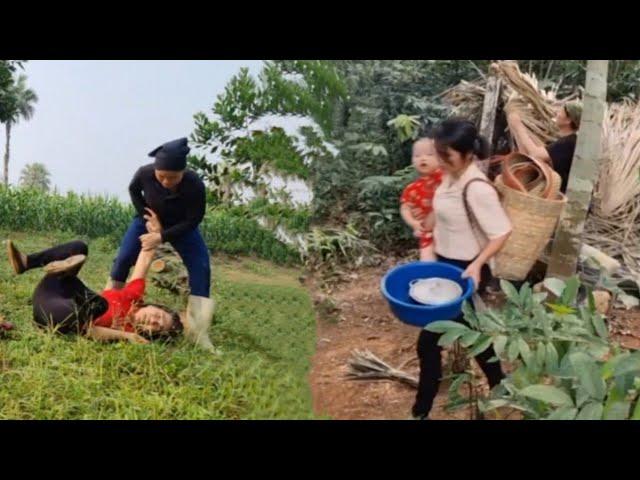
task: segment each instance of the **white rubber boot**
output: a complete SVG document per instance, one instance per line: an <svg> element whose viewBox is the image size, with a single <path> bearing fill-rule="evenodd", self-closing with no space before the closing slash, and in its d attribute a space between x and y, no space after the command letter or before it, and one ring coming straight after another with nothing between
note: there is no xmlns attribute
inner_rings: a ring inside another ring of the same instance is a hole
<svg viewBox="0 0 640 480"><path fill-rule="evenodd" d="M208 332L215 310L215 302L213 299L204 297L191 295L189 297L187 311L185 318L184 331L186 338L198 346L213 353L220 353L219 349L215 348L211 342Z"/></svg>

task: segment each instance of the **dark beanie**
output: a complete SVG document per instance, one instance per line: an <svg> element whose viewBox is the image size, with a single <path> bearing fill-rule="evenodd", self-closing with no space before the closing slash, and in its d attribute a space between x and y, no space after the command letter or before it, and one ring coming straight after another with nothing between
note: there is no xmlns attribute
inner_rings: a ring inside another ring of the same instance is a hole
<svg viewBox="0 0 640 480"><path fill-rule="evenodd" d="M186 157L190 150L187 144L187 138L182 138L164 144L149 153L149 157L155 157L155 170L180 171L186 169Z"/></svg>

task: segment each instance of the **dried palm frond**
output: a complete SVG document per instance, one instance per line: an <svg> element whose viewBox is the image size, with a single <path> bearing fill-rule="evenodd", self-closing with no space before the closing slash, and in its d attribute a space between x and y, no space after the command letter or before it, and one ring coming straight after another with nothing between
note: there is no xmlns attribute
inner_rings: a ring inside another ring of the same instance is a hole
<svg viewBox="0 0 640 480"><path fill-rule="evenodd" d="M349 361L349 365L350 369L346 376L348 379L357 380L395 380L415 388L418 386L418 379L398 369L396 369L381 360L368 350L353 350L352 357Z"/></svg>
<svg viewBox="0 0 640 480"><path fill-rule="evenodd" d="M604 119L602 137L602 154L599 178L594 190L592 209L585 225L585 242L622 261L623 267L614 278L634 280L640 287L640 108L640 104L627 101L622 103L608 105Z"/></svg>
<svg viewBox="0 0 640 480"><path fill-rule="evenodd" d="M505 108L511 111L517 112L520 116L524 125L529 131L536 142L541 145L551 142L557 139L559 135L555 122L556 110L560 103L555 96L555 91L551 89L546 91L540 88L535 76L521 72L516 61L499 61L492 65L493 70L502 80L505 86L503 92L506 97Z"/></svg>
<svg viewBox="0 0 640 480"><path fill-rule="evenodd" d="M484 82L480 83L468 82L463 80L457 85L441 93L438 97L441 97L446 104L450 106L453 115L473 119L479 119L482 112L484 98L486 91Z"/></svg>
<svg viewBox="0 0 640 480"><path fill-rule="evenodd" d="M523 99L535 112L535 116L544 119L552 120L555 116L556 104L555 92L552 90L545 91L540 88L535 76L521 72L516 61L500 61L493 64L492 67L496 73L511 90L515 94ZM555 125L550 125L548 128L555 129Z"/></svg>
<svg viewBox="0 0 640 480"><path fill-rule="evenodd" d="M516 61L498 61L492 65L493 72L502 80L501 104L510 110L518 113L522 119L524 125L531 133L535 141L540 144L548 143L558 138L558 131L554 120L557 108L562 102L556 98L555 89L544 90L540 88L535 76L521 72ZM441 94L443 101L451 107L453 113L470 119L479 123L481 115L486 88L484 79L474 83L464 81ZM578 94L572 94L572 99ZM567 101L569 97L561 101Z"/></svg>
<svg viewBox="0 0 640 480"><path fill-rule="evenodd" d="M603 124L602 141L602 165L598 184L593 196L598 200L597 208L601 216L613 217L620 213L625 214L635 206L640 195L640 104L627 101L623 103L608 105Z"/></svg>

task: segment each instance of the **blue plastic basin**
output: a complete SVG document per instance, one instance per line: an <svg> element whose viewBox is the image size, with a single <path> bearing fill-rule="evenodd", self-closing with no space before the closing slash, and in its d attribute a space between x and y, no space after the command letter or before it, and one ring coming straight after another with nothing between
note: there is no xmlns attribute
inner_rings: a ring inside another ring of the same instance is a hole
<svg viewBox="0 0 640 480"><path fill-rule="evenodd" d="M472 294L474 289L472 279L461 279L463 270L455 266L439 262L414 262L391 269L381 280L381 290L395 316L403 322L412 325L422 327L432 322L442 320L453 320L461 314L463 304ZM409 297L410 282L414 280L433 277L444 278L457 282L462 288L463 294L454 301L435 306L421 305Z"/></svg>

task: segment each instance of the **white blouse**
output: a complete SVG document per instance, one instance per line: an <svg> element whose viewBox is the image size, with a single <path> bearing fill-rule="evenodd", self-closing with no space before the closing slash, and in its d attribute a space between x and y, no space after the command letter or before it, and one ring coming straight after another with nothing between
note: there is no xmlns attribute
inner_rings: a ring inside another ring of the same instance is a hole
<svg viewBox="0 0 640 480"><path fill-rule="evenodd" d="M464 206L462 195L464 186L473 178L488 179L475 163L471 163L458 180L449 175L445 175L441 184L437 189L434 196L433 205L435 216L434 238L435 250L438 255L452 259L468 261L473 260L484 248L489 240L498 238L512 231L512 225L501 203L497 193L491 186L481 182L473 182L467 190L467 197L469 205L481 229L474 229L467 216Z"/></svg>

